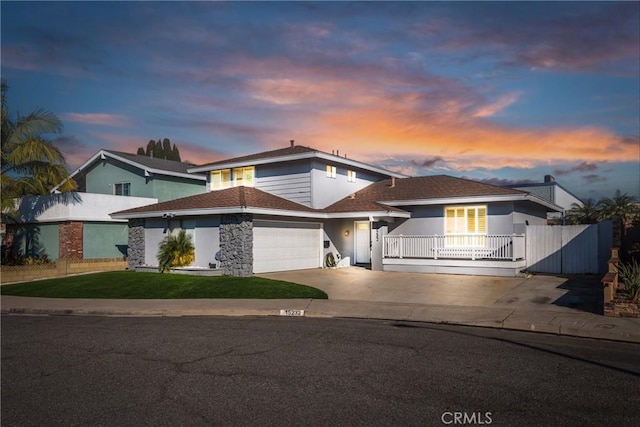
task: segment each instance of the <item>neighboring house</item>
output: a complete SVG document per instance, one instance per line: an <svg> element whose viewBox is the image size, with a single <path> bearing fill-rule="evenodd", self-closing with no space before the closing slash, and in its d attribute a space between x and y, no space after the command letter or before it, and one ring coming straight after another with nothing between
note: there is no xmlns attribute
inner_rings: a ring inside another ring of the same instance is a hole
<svg viewBox="0 0 640 427"><path fill-rule="evenodd" d="M109 212L152 204L206 191L206 177L201 174L194 174L186 172L193 164L166 160L108 150L100 150L70 175L78 184L78 192L59 193L55 187L50 195L26 197L18 202L17 225L9 225L13 251L18 251L27 256L40 256L45 254L52 260L60 258L77 260L86 259L122 258L127 255L128 235L127 221L111 218Z"/></svg>
<svg viewBox="0 0 640 427"><path fill-rule="evenodd" d="M170 233L183 228L192 236L195 247L194 268L217 268L225 274L244 276L264 272L324 267L328 253L334 254L341 265L366 264L377 270L463 273L468 274L515 275L526 266L524 236L526 224L545 224L547 211L562 211L559 207L530 193L447 176L409 177L374 166L292 143L290 147L190 168L190 172L207 173L207 193L113 213L111 218L129 220L129 267L157 266L156 256L160 242Z"/></svg>
<svg viewBox="0 0 640 427"><path fill-rule="evenodd" d="M543 183L518 184L505 186L509 188L513 188L525 191L535 195L562 208L562 212L550 212L548 218L550 223L558 223L562 224L562 220L566 211L570 210L575 202L578 206L583 206L583 201L559 184L552 175L545 175Z"/></svg>

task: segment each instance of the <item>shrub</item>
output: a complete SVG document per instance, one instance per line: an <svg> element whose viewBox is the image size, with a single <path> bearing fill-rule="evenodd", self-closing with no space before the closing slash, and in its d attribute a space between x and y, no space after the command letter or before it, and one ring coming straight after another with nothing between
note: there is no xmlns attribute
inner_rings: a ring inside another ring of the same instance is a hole
<svg viewBox="0 0 640 427"><path fill-rule="evenodd" d="M626 292L633 301L640 299L640 266L634 258L631 263L625 263L617 265L617 270L620 277L624 283Z"/></svg>
<svg viewBox="0 0 640 427"><path fill-rule="evenodd" d="M3 261L2 264L8 266L38 265L53 264L46 254L40 255L30 256L26 256L21 253L22 252L14 253L9 252L7 256Z"/></svg>
<svg viewBox="0 0 640 427"><path fill-rule="evenodd" d="M195 249L190 236L186 234L185 230L180 230L177 234L168 236L161 242L157 256L159 263L159 270L163 273L173 267L180 267L189 265L195 260Z"/></svg>

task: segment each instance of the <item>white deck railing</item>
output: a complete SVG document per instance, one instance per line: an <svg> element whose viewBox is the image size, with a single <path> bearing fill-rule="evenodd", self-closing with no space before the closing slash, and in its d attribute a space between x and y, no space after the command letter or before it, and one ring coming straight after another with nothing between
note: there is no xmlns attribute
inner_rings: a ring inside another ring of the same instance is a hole
<svg viewBox="0 0 640 427"><path fill-rule="evenodd" d="M383 258L411 258L434 259L443 258L499 260L509 260L516 261L525 257L525 235L510 235L409 235L386 235L383 239Z"/></svg>

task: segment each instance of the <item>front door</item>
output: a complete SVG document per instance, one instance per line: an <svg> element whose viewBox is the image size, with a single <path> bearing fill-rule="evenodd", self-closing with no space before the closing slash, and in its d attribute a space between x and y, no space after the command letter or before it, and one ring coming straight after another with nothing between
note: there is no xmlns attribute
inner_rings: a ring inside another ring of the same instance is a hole
<svg viewBox="0 0 640 427"><path fill-rule="evenodd" d="M368 264L371 262L370 223L367 221L355 221L355 260L356 264Z"/></svg>

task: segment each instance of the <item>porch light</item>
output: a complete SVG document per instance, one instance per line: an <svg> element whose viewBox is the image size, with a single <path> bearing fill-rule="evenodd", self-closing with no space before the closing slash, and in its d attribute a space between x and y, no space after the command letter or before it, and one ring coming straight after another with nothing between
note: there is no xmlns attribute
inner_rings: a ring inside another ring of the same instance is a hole
<svg viewBox="0 0 640 427"><path fill-rule="evenodd" d="M344 235L344 236L348 237L350 234L350 230L345 230Z"/></svg>

